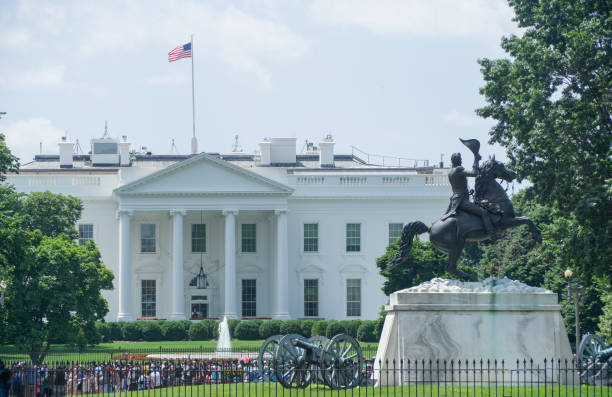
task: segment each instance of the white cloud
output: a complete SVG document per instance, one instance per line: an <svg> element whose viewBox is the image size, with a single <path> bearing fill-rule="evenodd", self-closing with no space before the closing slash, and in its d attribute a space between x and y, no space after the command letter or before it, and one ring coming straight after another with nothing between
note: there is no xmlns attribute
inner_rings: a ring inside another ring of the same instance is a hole
<svg viewBox="0 0 612 397"><path fill-rule="evenodd" d="M30 39L30 33L28 30L21 28L12 29L0 31L0 47L9 47L9 48L25 50Z"/></svg>
<svg viewBox="0 0 612 397"><path fill-rule="evenodd" d="M16 72L6 77L0 77L0 87L16 90L23 90L58 86L64 83L64 66L60 65L43 65L37 68L22 70Z"/></svg>
<svg viewBox="0 0 612 397"><path fill-rule="evenodd" d="M178 45L189 41L188 33L195 33L194 54L196 58L210 58L224 63L233 70L255 76L265 87L269 82L270 77L265 66L267 62L285 63L297 61L309 53L309 43L286 25L273 19L252 16L232 6L220 10L207 4L188 1L181 2L157 0L145 3L116 0L115 1L82 3L72 11L75 18L83 22L77 46L81 54L88 56L111 55L137 50L144 46L163 47L167 52Z"/></svg>
<svg viewBox="0 0 612 397"><path fill-rule="evenodd" d="M491 126L494 122L493 120L487 119L482 118L474 114L465 114L461 113L456 110L452 110L447 112L443 115L443 119L449 124L459 126L463 126L486 125Z"/></svg>
<svg viewBox="0 0 612 397"><path fill-rule="evenodd" d="M170 72L169 73L157 75L153 75L145 78L144 80L146 84L156 86L165 86L180 85L186 83L188 79L186 73Z"/></svg>
<svg viewBox="0 0 612 397"><path fill-rule="evenodd" d="M12 152L20 158L22 164L31 161L33 155L39 151L39 146L42 141L43 153L54 153L58 152L57 144L65 133L61 129L57 127L46 117L36 117L31 119L18 121L5 126L1 126L0 129L6 136L6 141L9 148Z"/></svg>
<svg viewBox="0 0 612 397"><path fill-rule="evenodd" d="M383 36L406 38L452 37L473 38L480 40L489 39L499 42L500 36L515 29L511 21L513 13L504 0L339 0L335 1L315 0L310 9L311 16L317 21L334 25L362 28Z"/></svg>

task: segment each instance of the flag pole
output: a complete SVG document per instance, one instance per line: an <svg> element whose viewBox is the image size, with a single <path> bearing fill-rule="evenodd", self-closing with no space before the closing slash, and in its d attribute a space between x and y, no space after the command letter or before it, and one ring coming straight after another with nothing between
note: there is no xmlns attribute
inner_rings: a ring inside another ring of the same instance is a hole
<svg viewBox="0 0 612 397"><path fill-rule="evenodd" d="M191 45L192 81L192 107L193 129L193 134L191 142L191 148L192 154L197 154L197 139L195 134L196 130L195 117L195 110L194 77L194 43L193 34L191 34Z"/></svg>

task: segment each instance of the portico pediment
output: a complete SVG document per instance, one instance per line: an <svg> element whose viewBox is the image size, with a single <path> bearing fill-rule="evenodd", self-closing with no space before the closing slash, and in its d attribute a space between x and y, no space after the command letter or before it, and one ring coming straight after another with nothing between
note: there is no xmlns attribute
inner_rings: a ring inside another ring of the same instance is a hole
<svg viewBox="0 0 612 397"><path fill-rule="evenodd" d="M141 178L115 189L115 193L121 196L126 195L172 195L191 194L214 195L276 195L287 196L294 190L289 187L270 179L215 157L203 153Z"/></svg>

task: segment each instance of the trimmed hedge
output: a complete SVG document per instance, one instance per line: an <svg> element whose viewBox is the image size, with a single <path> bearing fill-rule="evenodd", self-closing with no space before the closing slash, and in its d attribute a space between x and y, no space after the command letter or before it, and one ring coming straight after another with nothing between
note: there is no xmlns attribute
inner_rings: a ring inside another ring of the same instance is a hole
<svg viewBox="0 0 612 397"><path fill-rule="evenodd" d="M142 339L142 330L138 322L125 322L121 323L122 333L122 339L129 341L138 341Z"/></svg>
<svg viewBox="0 0 612 397"><path fill-rule="evenodd" d="M235 327L235 332L232 336L238 339L247 340L256 340L260 338L259 333L259 327L262 325L256 320L249 320L247 321L242 321Z"/></svg>
<svg viewBox="0 0 612 397"><path fill-rule="evenodd" d="M172 341L177 341L184 340L186 336L186 331L185 326L182 322L178 321L167 321L162 324L161 327L162 334L165 340Z"/></svg>
<svg viewBox="0 0 612 397"><path fill-rule="evenodd" d="M159 323L155 321L146 321L139 324L140 326L143 340L148 341L158 341L163 340L162 330Z"/></svg>
<svg viewBox="0 0 612 397"><path fill-rule="evenodd" d="M315 322L314 320L300 320L299 323L300 323L301 333L304 337L308 338L312 336L312 329Z"/></svg>
<svg viewBox="0 0 612 397"><path fill-rule="evenodd" d="M271 336L280 334L280 328L283 321L277 320L268 320L261 323L259 330L259 334L262 339L266 339Z"/></svg>
<svg viewBox="0 0 612 397"><path fill-rule="evenodd" d="M192 323L188 331L190 340L203 341L211 339L211 330L209 325L204 321L196 322Z"/></svg>
<svg viewBox="0 0 612 397"><path fill-rule="evenodd" d="M266 320L254 319L241 321L237 319L228 320L231 336L238 339L249 340L265 339L273 335L282 335L292 333L300 334L308 338L315 335L321 335L330 338L339 333L346 333L362 341L378 341L380 330L376 321L363 320L356 320L329 321L321 320L317 321L308 319L302 320ZM170 321L104 322L96 322L95 327L95 336L90 332L83 336L88 339L87 344L98 343L99 341L110 342L119 340L132 341L163 341L161 340L176 341L184 340L187 335L190 340L204 341L218 338L218 327L221 322L211 319L194 322L188 320ZM61 341L63 336L57 336L56 340Z"/></svg>
<svg viewBox="0 0 612 397"><path fill-rule="evenodd" d="M285 335L288 334L301 334L302 331L299 320L286 320L288 321L283 321L280 326L280 333Z"/></svg>
<svg viewBox="0 0 612 397"><path fill-rule="evenodd" d="M241 321L240 319L231 319L229 320L228 321L228 327L230 332L230 336L233 336L235 333L235 329L237 326Z"/></svg>
<svg viewBox="0 0 612 397"><path fill-rule="evenodd" d="M356 319L354 320L349 321L347 329L347 333L351 336L355 338L357 338L357 336L358 330L362 323L362 320Z"/></svg>
<svg viewBox="0 0 612 397"><path fill-rule="evenodd" d="M329 339L330 339L339 334L343 333L347 333L347 331L343 324L341 322L334 320L330 321L329 321L325 334L325 336Z"/></svg>
<svg viewBox="0 0 612 397"><path fill-rule="evenodd" d="M361 322L361 324L357 332L357 339L364 342L375 342L380 339L376 336L375 327L376 329L376 321L366 320Z"/></svg>
<svg viewBox="0 0 612 397"><path fill-rule="evenodd" d="M324 320L320 320L315 322L312 328L311 335L312 336L318 336L316 335L324 336L326 335L327 325L328 327L328 322Z"/></svg>

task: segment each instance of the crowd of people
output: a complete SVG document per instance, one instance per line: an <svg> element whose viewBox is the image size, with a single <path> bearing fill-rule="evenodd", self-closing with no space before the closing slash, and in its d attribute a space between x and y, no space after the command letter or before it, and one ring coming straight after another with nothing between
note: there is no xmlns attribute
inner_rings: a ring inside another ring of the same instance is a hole
<svg viewBox="0 0 612 397"><path fill-rule="evenodd" d="M261 373L255 361L247 358L237 360L212 361L204 360L178 360L134 361L118 360L111 362L99 362L63 364L59 363L50 368L46 363L39 366L21 362L6 365L0 361L0 397L6 397L10 394L16 397L56 397L69 395L96 394L155 389L173 386L188 386L204 384L270 382L276 382L275 368L264 363Z"/></svg>
<svg viewBox="0 0 612 397"><path fill-rule="evenodd" d="M3 380L4 384L0 389L7 390L6 395L0 391L0 397L6 397L10 389L16 397L46 397L103 393L112 393L124 391L144 390L175 386L226 383L275 381L274 369L266 366L262 375L259 371L257 365L246 360L212 361L186 360L182 361L132 361L96 362L66 365L61 363L51 369L46 363L39 366L18 362L2 370L9 375Z"/></svg>

